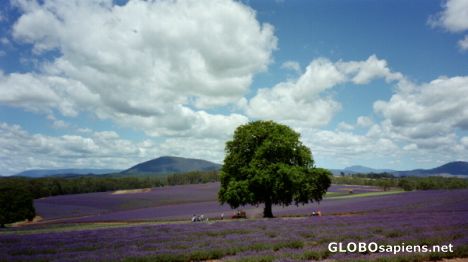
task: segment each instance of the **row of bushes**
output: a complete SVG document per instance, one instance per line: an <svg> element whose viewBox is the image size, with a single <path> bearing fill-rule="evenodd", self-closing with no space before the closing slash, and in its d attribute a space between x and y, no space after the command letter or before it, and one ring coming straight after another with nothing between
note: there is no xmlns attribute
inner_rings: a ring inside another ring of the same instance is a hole
<svg viewBox="0 0 468 262"><path fill-rule="evenodd" d="M468 188L468 179L449 177L396 177L383 172L382 174L358 174L347 176L333 177L332 183L337 184L347 184L360 185L377 186L387 190L393 187L398 187L404 189L405 191L418 190L443 189L453 189Z"/></svg>

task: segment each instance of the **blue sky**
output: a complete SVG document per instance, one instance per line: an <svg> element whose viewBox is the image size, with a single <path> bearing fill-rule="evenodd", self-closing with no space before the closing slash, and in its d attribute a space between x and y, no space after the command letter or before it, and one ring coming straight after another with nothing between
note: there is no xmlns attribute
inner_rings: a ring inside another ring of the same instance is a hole
<svg viewBox="0 0 468 262"><path fill-rule="evenodd" d="M165 155L192 157L222 162L224 145L238 125L257 119L271 119L288 125L300 132L304 143L311 148L317 165L329 168L340 168L357 164L378 168L404 169L429 168L451 161L468 159L468 3L462 0L438 1L333 1L164 1L149 2L137 1L51 1L13 0L0 8L0 174L9 175L26 169L45 168L125 168L142 161Z"/></svg>

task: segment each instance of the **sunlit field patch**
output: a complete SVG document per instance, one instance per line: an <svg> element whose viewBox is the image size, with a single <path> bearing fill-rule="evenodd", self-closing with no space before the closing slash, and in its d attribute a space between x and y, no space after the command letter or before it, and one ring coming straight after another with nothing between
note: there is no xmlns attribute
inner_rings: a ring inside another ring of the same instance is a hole
<svg viewBox="0 0 468 262"><path fill-rule="evenodd" d="M151 188L146 188L142 189L138 189L124 190L119 190L115 191L112 193L113 195L126 194L128 194L143 193L150 192L151 190Z"/></svg>

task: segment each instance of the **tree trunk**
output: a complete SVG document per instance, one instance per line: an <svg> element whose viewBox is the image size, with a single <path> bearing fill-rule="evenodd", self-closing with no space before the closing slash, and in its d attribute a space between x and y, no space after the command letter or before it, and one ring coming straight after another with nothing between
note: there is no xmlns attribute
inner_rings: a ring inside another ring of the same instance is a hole
<svg viewBox="0 0 468 262"><path fill-rule="evenodd" d="M266 218L273 218L272 209L272 204L270 199L268 199L265 201L264 214L263 216Z"/></svg>

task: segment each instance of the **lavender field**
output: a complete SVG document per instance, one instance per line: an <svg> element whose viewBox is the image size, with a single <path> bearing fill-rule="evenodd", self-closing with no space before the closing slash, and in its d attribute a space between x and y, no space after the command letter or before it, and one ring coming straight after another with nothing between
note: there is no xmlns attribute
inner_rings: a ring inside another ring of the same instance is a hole
<svg viewBox="0 0 468 262"><path fill-rule="evenodd" d="M153 188L148 192L124 194L114 194L114 192L106 192L71 195L64 195L51 197L35 200L34 204L37 214L45 220L51 220L81 217L97 216L131 210L162 207L173 207L175 205L179 205L199 203L216 200L216 195L219 188L219 183L208 183L204 184L177 186L173 186Z"/></svg>
<svg viewBox="0 0 468 262"><path fill-rule="evenodd" d="M194 214L203 214L212 218L218 218L222 212L228 214L234 213L228 205L221 206L217 201L217 193L219 189L219 183L201 184L153 188L148 192L141 193L119 194L108 192L58 196L35 200L36 213L47 223L55 221L64 222L126 221L159 220L175 219L180 220L188 219ZM358 196L363 193L372 193L381 191L378 187L362 186L333 185L329 190L330 197L351 196L350 189L353 196ZM314 204L299 208L295 207L290 208L276 207L276 211L302 214L318 207ZM248 206L244 208L250 216L261 216L262 208ZM337 203L325 201L319 206L326 211Z"/></svg>
<svg viewBox="0 0 468 262"><path fill-rule="evenodd" d="M309 213L317 208L316 204L297 207L276 207L274 213L278 217L273 219L254 218L256 210L261 211L261 207L247 207L249 220L211 220L206 223L193 223L177 220L168 223L171 217L183 218L196 211L213 211L213 215L231 209L215 204L207 193L216 188L216 184L207 184L198 196L184 192L183 187L166 188L165 190L181 190L178 204L162 199L153 199L153 203L146 202L147 208L130 209L127 199L143 197L144 193L121 195L118 201L109 196L105 200L95 197L104 193L60 197L38 200L40 202L64 200L65 205L64 212L72 212L72 206L84 206L87 201L91 216L65 219L63 223L46 223L8 229L0 232L0 261L194 261L211 260L234 261L305 261L316 260L339 261L343 260L408 261L436 260L445 257L468 257L468 190L441 190L408 192L397 194L362 197L340 197L325 199L319 206L324 215L320 217L311 217ZM330 242L345 242L375 242L379 244L436 245L453 244L455 253L422 253L418 254L366 253L332 253L326 248ZM163 194L164 190L157 189L147 193L143 199L150 199L152 194ZM334 185L331 192L345 192L348 188ZM102 223L102 221L133 221L133 223ZM362 192L374 192L375 188L361 187ZM95 215L95 210L106 210L109 214ZM194 190L199 186L186 186Z"/></svg>

